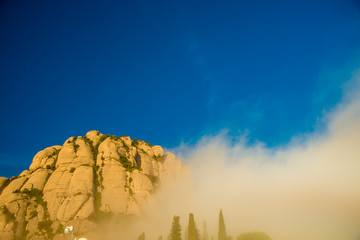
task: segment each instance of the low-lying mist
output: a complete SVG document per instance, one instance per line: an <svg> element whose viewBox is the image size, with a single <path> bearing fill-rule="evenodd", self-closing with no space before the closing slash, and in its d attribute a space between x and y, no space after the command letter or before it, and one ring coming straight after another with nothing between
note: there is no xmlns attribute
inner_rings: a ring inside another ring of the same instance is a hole
<svg viewBox="0 0 360 240"><path fill-rule="evenodd" d="M193 213L201 235L202 233L203 220L207 222L209 238L217 239L219 209L223 210L228 235L235 237L244 232L257 231L266 232L273 240L354 240L360 238L360 102L359 91L351 90L346 93L342 102L334 109L326 114L319 124L319 130L296 137L288 144L277 148L268 148L261 143L249 144L244 135L236 139L227 135L226 131L214 136L205 136L194 146L182 146L174 150L188 166L188 171L183 178L164 185L144 209L144 215L128 230L137 236L144 232L147 239L156 239L161 235L166 239L174 215L179 215L183 232L187 226L189 213ZM353 81L351 89L358 88L358 81Z"/></svg>

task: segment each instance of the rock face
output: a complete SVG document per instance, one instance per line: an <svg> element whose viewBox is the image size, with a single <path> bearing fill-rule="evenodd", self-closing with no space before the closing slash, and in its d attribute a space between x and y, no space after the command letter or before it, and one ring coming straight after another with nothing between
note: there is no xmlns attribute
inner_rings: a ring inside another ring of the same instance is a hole
<svg viewBox="0 0 360 240"><path fill-rule="evenodd" d="M182 174L184 167L181 162L171 153L165 154L161 146L152 146L144 141L132 140L128 137L120 137L104 135L97 131L90 131L83 137L71 137L61 146L55 146L44 149L36 154L29 168L20 174L9 179L0 176L0 239L27 239L31 240L64 239L63 231L65 226L73 225L78 233L86 233L96 228L97 220L103 216L120 215L140 215L142 206L149 200L152 194L161 183Z"/></svg>

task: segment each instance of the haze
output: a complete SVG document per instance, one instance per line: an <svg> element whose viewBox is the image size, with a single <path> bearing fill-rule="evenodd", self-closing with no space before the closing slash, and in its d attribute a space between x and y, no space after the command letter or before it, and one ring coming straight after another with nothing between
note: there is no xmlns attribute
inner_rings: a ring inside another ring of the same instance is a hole
<svg viewBox="0 0 360 240"><path fill-rule="evenodd" d="M360 6L358 0L274 1L141 1L20 1L0 1L0 106L1 110L0 175L10 178L28 168L34 155L46 147L60 145L70 136L78 136L95 129L103 133L120 136L124 135L168 148L183 160L189 169L183 177L166 183L159 189L145 208L143 216L129 219L121 223L106 223L103 231L99 232L99 239L135 239L144 231L147 239L156 239L161 235L166 239L174 215L179 215L184 233L189 213L193 213L201 234L203 221L207 222L210 237L217 238L219 210L223 211L228 234L233 237L249 231L264 231L274 240L360 240L360 89L359 65L360 33Z"/></svg>
<svg viewBox="0 0 360 240"><path fill-rule="evenodd" d="M161 234L166 237L169 231L172 215L181 215L183 230L187 225L189 212L194 213L201 234L202 221L207 220L209 236L217 237L219 209L223 209L228 234L234 237L247 231L265 231L275 240L299 239L318 240L358 239L360 235L360 119L359 78L355 77L348 86L343 101L323 118L315 132L297 136L288 144L274 149L264 147L262 143L248 144L245 136L234 138L227 135L226 131L214 136L204 136L195 147L181 146L173 151L181 155L189 167L189 173L187 177L165 187L156 196L148 208L146 222L144 231L154 239Z"/></svg>

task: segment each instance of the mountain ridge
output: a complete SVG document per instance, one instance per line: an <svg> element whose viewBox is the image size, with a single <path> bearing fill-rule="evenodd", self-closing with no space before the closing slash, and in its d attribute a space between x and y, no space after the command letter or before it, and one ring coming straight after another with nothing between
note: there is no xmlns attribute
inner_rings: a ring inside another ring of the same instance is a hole
<svg viewBox="0 0 360 240"><path fill-rule="evenodd" d="M58 145L46 148L35 155L29 169L24 171L18 176L10 178L0 177L0 239L22 239L27 240L64 239L63 230L67 225L73 225L79 234L86 234L96 229L98 221L105 216L126 215L141 215L141 209L149 200L154 192L162 183L182 174L185 168L180 159L170 152L164 153L162 146L154 146L143 141L124 136L104 135L94 130L89 132L83 137L69 137L62 146Z"/></svg>

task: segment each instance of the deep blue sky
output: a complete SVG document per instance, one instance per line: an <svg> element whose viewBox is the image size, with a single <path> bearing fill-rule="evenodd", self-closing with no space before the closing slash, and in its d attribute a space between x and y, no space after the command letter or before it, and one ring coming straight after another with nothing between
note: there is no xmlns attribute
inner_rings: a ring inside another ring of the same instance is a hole
<svg viewBox="0 0 360 240"><path fill-rule="evenodd" d="M341 86L359 65L360 33L360 5L358 1L345 0L303 1L182 1L178 0L162 1L8 1L0 1L0 103L1 110L0 175L9 177L27 169L36 153L48 146L62 144L69 137L83 135L90 130L96 129L106 134L126 135L170 148L178 146L182 142L195 143L203 134L215 134L224 128L234 135L248 131L250 141L261 141L270 147L281 145L298 133L311 132L324 111L332 108L341 98Z"/></svg>

